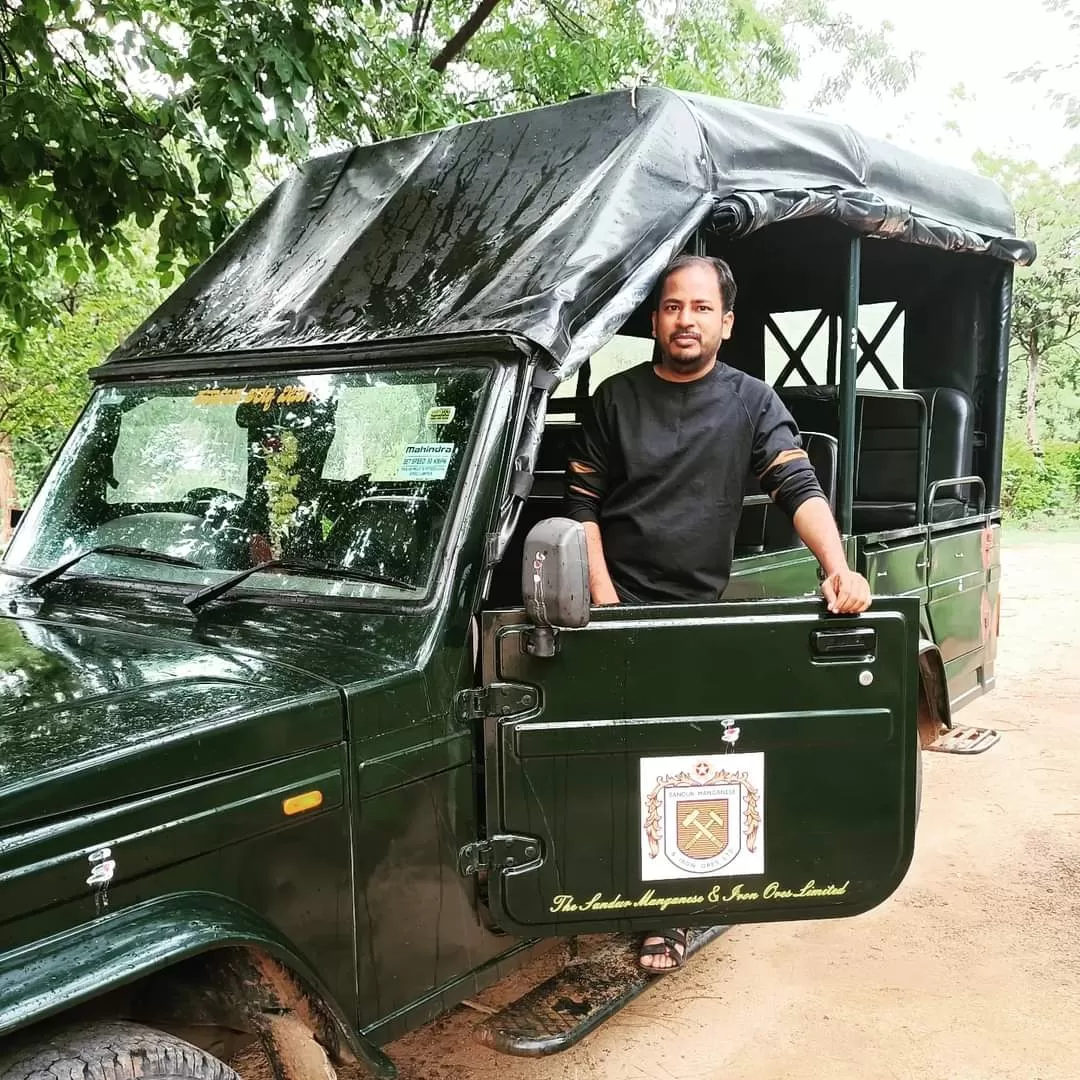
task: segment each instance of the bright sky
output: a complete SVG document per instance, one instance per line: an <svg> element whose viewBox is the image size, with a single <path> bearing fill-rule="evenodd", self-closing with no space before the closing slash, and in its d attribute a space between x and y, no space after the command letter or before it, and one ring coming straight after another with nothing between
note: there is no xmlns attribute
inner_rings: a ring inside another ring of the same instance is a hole
<svg viewBox="0 0 1080 1080"><path fill-rule="evenodd" d="M1065 129L1061 114L1048 107L1041 85L1010 83L1008 74L1038 62L1047 67L1072 58L1080 42L1067 31L1063 16L1047 12L1039 0L872 0L833 0L833 6L854 16L865 26L891 21L898 52L920 51L916 80L904 94L884 101L857 87L845 102L822 111L863 131L967 168L975 149L1004 152L1052 165L1080 140L1080 131ZM959 84L963 84L969 99L958 102L950 100L950 91ZM959 134L947 130L945 125L951 118L961 126ZM788 101L789 107L806 108L793 94Z"/></svg>

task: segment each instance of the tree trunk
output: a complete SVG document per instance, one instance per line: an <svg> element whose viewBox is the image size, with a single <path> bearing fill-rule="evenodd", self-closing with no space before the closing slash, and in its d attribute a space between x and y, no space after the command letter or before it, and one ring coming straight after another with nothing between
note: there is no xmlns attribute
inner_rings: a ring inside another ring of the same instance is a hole
<svg viewBox="0 0 1080 1080"><path fill-rule="evenodd" d="M1037 456L1041 455L1037 425L1036 406L1040 357L1037 339L1034 334L1029 337L1027 344L1027 380L1025 398L1026 438L1029 447Z"/></svg>
<svg viewBox="0 0 1080 1080"><path fill-rule="evenodd" d="M18 500L15 479L10 437L5 433L0 433L0 547L6 547L12 533L11 512L17 505Z"/></svg>

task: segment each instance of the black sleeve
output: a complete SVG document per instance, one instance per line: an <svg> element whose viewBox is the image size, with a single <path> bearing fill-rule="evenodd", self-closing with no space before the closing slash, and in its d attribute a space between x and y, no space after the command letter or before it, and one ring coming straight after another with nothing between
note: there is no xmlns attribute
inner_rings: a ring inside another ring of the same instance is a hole
<svg viewBox="0 0 1080 1080"><path fill-rule="evenodd" d="M751 455L751 472L756 477L761 478L778 455L786 451L802 449L802 440L794 419L772 387L766 386L760 400L751 414L754 430Z"/></svg>
<svg viewBox="0 0 1080 1080"><path fill-rule="evenodd" d="M565 503L567 516L581 522L599 522L602 504L608 490L616 448L612 434L611 413L608 397L602 384L590 401L579 433L571 452L565 475Z"/></svg>

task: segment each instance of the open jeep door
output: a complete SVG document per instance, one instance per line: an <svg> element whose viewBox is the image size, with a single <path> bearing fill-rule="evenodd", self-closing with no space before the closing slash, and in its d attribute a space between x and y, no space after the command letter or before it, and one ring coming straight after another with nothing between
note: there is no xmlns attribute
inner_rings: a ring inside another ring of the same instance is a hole
<svg viewBox="0 0 1080 1080"><path fill-rule="evenodd" d="M918 601L914 598L876 598L870 611L856 617L828 616L820 599L594 609L587 628L558 632L554 656L531 655L532 626L522 612L491 612L484 622L484 684L473 711L484 718L487 839L475 849L470 869L486 868L489 907L496 923L510 933L532 936L858 915L885 900L902 881L912 856L916 814Z"/></svg>

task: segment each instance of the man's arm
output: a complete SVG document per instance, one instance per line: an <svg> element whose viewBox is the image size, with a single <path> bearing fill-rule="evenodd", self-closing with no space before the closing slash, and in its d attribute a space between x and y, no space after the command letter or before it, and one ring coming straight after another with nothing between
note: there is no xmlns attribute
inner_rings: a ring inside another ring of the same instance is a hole
<svg viewBox="0 0 1080 1080"><path fill-rule="evenodd" d="M870 588L865 579L848 567L842 542L827 500L801 442L795 422L774 391L769 389L762 399L755 421L752 467L760 479L762 490L791 517L797 533L817 559L825 575L821 588L830 612L852 614L868 609L871 602Z"/></svg>
<svg viewBox="0 0 1080 1080"><path fill-rule="evenodd" d="M814 496L802 502L793 513L793 523L800 537L817 559L825 575L821 588L829 610L834 613L852 614L866 610L871 605L871 594L869 585L865 578L848 567L843 545L829 505L824 497Z"/></svg>
<svg viewBox="0 0 1080 1080"><path fill-rule="evenodd" d="M588 552L590 593L592 603L596 605L607 605L616 604L620 602L607 567L600 528L596 522L588 521L584 523Z"/></svg>
<svg viewBox="0 0 1080 1080"><path fill-rule="evenodd" d="M591 602L596 605L619 604L619 599L611 578L604 551L600 525L601 510L608 488L612 442L602 417L598 415L601 405L595 398L583 422L581 432L567 466L565 495L566 511L569 517L582 523L586 534Z"/></svg>

